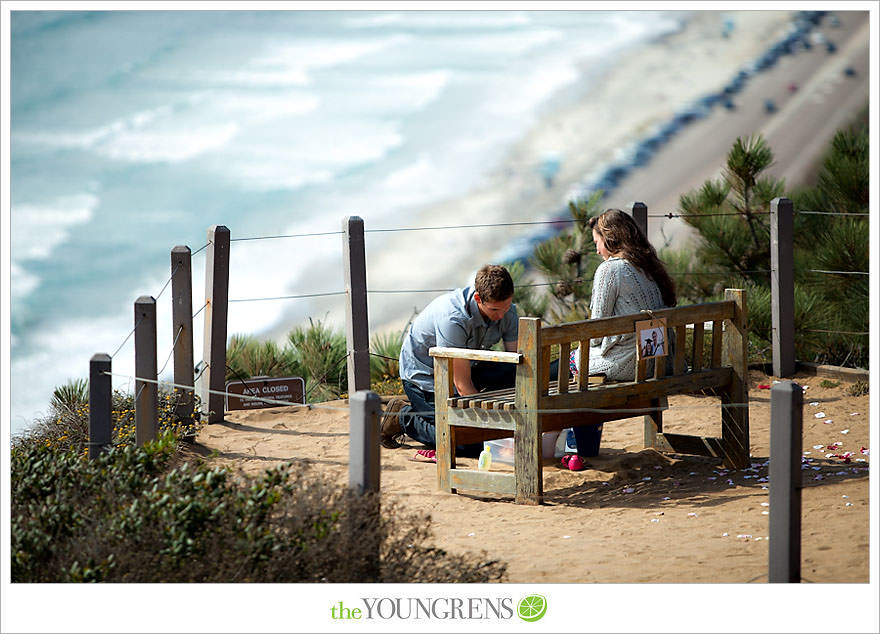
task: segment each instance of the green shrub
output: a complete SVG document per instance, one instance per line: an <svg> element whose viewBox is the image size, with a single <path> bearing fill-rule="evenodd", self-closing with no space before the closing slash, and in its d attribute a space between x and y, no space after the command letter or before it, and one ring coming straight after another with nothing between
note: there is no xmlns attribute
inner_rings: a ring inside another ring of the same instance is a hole
<svg viewBox="0 0 880 634"><path fill-rule="evenodd" d="M332 330L320 321L315 321L310 318L308 326L295 328L288 335L288 342L293 358L302 371L309 403L337 399L347 391L347 352L345 336L340 332Z"/></svg>
<svg viewBox="0 0 880 634"><path fill-rule="evenodd" d="M11 574L13 582L474 582L504 581L506 566L485 556L464 558L427 545L431 518L405 514L397 505L382 502L381 515L375 513L379 500L370 495L358 496L305 465L282 465L254 478L236 474L228 469L181 461L173 433L168 432L143 448L117 446L91 462L75 452L35 442L18 442L11 455ZM369 565L368 553L378 553L378 567Z"/></svg>

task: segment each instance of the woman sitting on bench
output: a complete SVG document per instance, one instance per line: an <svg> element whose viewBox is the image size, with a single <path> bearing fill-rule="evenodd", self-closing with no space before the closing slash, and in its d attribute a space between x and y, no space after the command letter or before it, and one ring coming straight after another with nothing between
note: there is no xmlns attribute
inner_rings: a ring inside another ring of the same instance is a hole
<svg viewBox="0 0 880 634"><path fill-rule="evenodd" d="M653 247L630 215L618 209L609 209L589 221L596 250L603 260L596 270L593 281L589 318L595 319L637 313L643 310L655 310L674 307L677 302L675 285ZM636 359L636 344L635 333L591 340L589 355L589 374L604 374L607 380L631 381L635 379ZM579 355L572 351L570 361L572 372L579 371ZM585 435L589 427L575 428L576 437Z"/></svg>

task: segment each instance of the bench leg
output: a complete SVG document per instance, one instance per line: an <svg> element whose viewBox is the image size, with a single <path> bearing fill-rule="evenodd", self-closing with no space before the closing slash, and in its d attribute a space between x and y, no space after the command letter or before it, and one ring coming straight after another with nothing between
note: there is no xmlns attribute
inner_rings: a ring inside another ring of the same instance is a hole
<svg viewBox="0 0 880 634"><path fill-rule="evenodd" d="M540 422L536 413L519 415L514 435L515 443L514 467L516 486L515 502L519 504L538 505L543 503L542 454L542 436L540 430Z"/></svg>
<svg viewBox="0 0 880 634"><path fill-rule="evenodd" d="M659 408L667 405L669 403L665 397L662 399L652 399L650 406L657 409L644 416L644 444L646 448L655 448L658 446L657 439L657 434L663 432L662 412Z"/></svg>
<svg viewBox="0 0 880 634"><path fill-rule="evenodd" d="M724 465L729 468L738 469L747 468L750 464L749 412L747 403L743 404L742 393L734 388L721 394L722 404L722 446L724 454Z"/></svg>

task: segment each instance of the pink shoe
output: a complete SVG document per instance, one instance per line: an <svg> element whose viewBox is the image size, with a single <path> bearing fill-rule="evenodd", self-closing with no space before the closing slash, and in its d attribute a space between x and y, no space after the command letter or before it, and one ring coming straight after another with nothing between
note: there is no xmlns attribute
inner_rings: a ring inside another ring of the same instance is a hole
<svg viewBox="0 0 880 634"><path fill-rule="evenodd" d="M578 455L572 455L566 463L569 470L576 471L580 471L585 468L585 464L582 458Z"/></svg>
<svg viewBox="0 0 880 634"><path fill-rule="evenodd" d="M419 449L415 454L410 460L420 462L431 462L436 463L436 450L430 449Z"/></svg>

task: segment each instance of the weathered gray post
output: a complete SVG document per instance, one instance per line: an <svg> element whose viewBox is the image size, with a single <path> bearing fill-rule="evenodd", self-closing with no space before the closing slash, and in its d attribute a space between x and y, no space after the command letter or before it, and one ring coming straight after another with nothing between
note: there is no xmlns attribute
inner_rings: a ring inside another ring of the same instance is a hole
<svg viewBox="0 0 880 634"><path fill-rule="evenodd" d="M802 449L802 419L803 389L795 383L788 381L775 384L771 390L771 416L769 477L770 481L769 498L769 528L770 534L768 579L770 583L800 582L801 536L801 499L802 477L801 467Z"/></svg>
<svg viewBox="0 0 880 634"><path fill-rule="evenodd" d="M369 337L364 232L363 220L355 215L343 219L343 242L345 281L345 287L348 298L346 313L346 334L348 354L347 362L348 380L348 391L350 395L361 390L370 390Z"/></svg>
<svg viewBox="0 0 880 634"><path fill-rule="evenodd" d="M647 206L642 202L633 202L630 206L630 213L636 223L642 231L647 239L648 235Z"/></svg>
<svg viewBox="0 0 880 634"><path fill-rule="evenodd" d="M157 344L156 329L156 300L150 296L141 296L136 301L134 306L135 330L134 336L135 346L135 405L136 443L138 447L143 447L145 443L156 439L158 428Z"/></svg>
<svg viewBox="0 0 880 634"><path fill-rule="evenodd" d="M790 377L795 373L794 324L793 221L793 202L786 198L776 198L771 201L770 215L771 253L772 330L773 375L780 377Z"/></svg>
<svg viewBox="0 0 880 634"><path fill-rule="evenodd" d="M350 395L350 465L349 473L350 487L360 493L379 491L380 479L380 464L379 417L381 413L381 399L374 391L362 390Z"/></svg>
<svg viewBox="0 0 880 634"><path fill-rule="evenodd" d="M351 541L350 550L359 554L351 563L352 573L356 578L365 582L379 582L381 537L380 526L380 448L378 424L381 411L381 399L376 393L368 390L361 390L350 394L350 416L349 439L350 446L349 469L349 487L360 500L357 513L349 513L347 538Z"/></svg>
<svg viewBox="0 0 880 634"><path fill-rule="evenodd" d="M191 251L189 247L177 245L171 251L172 286L172 305L174 373L174 383L178 386L189 386L193 388L189 390L179 387L173 388L176 394L175 415L178 421L188 422L192 420L194 406L194 363L193 340L192 297L192 278Z"/></svg>
<svg viewBox="0 0 880 634"><path fill-rule="evenodd" d="M205 368L200 377L201 412L205 415L208 423L222 422L224 415L224 393L225 386L229 267L230 259L230 229L221 225L213 225L208 232L208 244L206 258L206 283L205 290L206 298L203 351Z"/></svg>
<svg viewBox="0 0 880 634"><path fill-rule="evenodd" d="M111 369L111 357L104 352L93 355L90 361L89 396L89 431L88 454L89 459L94 459L111 443L112 427L112 379L110 375Z"/></svg>

